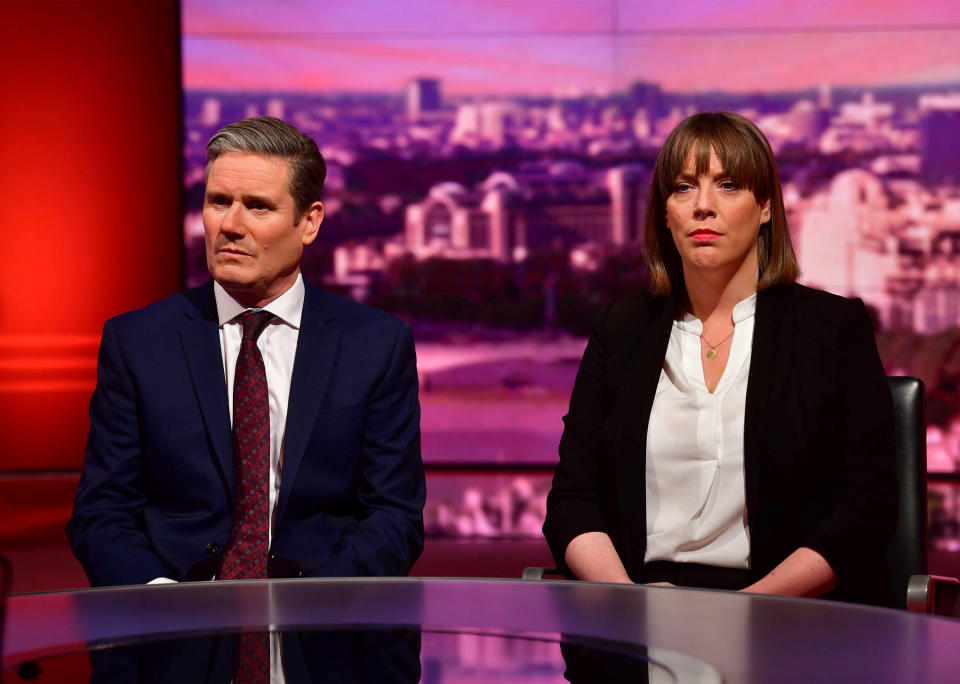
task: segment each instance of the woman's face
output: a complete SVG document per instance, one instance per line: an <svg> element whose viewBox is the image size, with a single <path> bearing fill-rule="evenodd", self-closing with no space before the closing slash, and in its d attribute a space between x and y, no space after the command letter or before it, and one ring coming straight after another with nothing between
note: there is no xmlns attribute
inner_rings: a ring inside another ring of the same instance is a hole
<svg viewBox="0 0 960 684"><path fill-rule="evenodd" d="M721 269L735 273L749 258L756 265L759 227L770 219L770 202L759 205L752 191L739 186L725 175L724 170L715 150L711 150L709 169L705 175L696 176L695 148L691 148L687 155L683 170L675 180L673 188L666 202L666 223L681 258L685 273L692 269L712 270Z"/></svg>

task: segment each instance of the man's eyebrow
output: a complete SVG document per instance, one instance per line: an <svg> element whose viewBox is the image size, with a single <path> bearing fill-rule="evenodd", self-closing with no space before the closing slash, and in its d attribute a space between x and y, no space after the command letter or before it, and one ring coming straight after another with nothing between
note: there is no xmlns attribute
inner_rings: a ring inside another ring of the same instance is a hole
<svg viewBox="0 0 960 684"><path fill-rule="evenodd" d="M246 204L257 203L267 205L271 207L276 207L279 203L268 195L252 193L253 194L245 194L241 196L242 202ZM225 192L216 190L209 190L205 192L205 198L208 201L223 200L231 200L231 195Z"/></svg>
<svg viewBox="0 0 960 684"><path fill-rule="evenodd" d="M278 202L269 196L260 194L245 194L241 197L244 203L261 203L273 207L277 206Z"/></svg>

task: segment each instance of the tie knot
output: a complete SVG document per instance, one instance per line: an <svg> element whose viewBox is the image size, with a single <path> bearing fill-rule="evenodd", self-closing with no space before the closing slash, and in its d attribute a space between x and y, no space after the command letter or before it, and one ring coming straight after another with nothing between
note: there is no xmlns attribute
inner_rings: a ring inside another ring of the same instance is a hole
<svg viewBox="0 0 960 684"><path fill-rule="evenodd" d="M243 328L242 336L243 340L251 340L256 341L262 332L274 316L273 314L265 310L249 310L240 315L240 317Z"/></svg>

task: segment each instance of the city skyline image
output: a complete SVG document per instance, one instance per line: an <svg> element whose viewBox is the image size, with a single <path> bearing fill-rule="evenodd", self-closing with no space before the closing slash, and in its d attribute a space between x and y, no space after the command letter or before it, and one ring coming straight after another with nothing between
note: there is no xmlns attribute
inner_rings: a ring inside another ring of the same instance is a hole
<svg viewBox="0 0 960 684"><path fill-rule="evenodd" d="M941 1L914 8L898 2L736 2L716 4L563 0L559 2L231 2L187 0L182 3L186 284L205 280L201 216L205 142L222 125L248 116L277 115L314 137L330 166L324 196L326 215L317 243L305 254L304 273L319 285L408 319L418 342L424 458L434 490L426 516L433 536L537 536L572 383L592 318L605 299L642 288L647 277L641 229L654 155L670 130L692 112L721 109L741 113L759 125L777 154L790 228L805 284L864 300L875 318L879 350L888 374L918 375L928 385L928 465L932 472L960 472L960 7ZM930 485L931 538L944 548L960 548L960 487Z"/></svg>

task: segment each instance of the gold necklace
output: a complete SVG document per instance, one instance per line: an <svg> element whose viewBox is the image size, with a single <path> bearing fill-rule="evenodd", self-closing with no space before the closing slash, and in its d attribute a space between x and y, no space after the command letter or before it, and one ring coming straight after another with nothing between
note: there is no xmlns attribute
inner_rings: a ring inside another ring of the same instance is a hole
<svg viewBox="0 0 960 684"><path fill-rule="evenodd" d="M711 344L701 333L701 339L707 344L708 348L706 355L706 359L712 360L717 357L717 352L716 348L721 345L734 334L734 330L724 338L716 345Z"/></svg>

